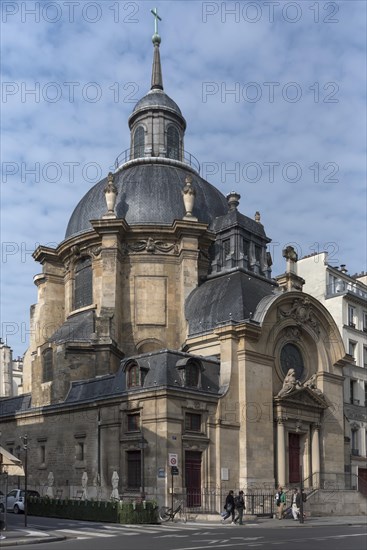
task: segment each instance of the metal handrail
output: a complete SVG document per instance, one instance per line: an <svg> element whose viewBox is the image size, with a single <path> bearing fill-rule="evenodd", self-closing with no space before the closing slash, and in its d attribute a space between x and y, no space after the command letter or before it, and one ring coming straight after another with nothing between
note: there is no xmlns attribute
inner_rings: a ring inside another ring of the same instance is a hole
<svg viewBox="0 0 367 550"><path fill-rule="evenodd" d="M147 158L145 157L133 157L133 151L130 147L120 153L115 160L114 166L116 170L121 166L129 161L134 160L140 158ZM184 149L182 159L171 159L173 160L177 160L186 164L190 166L200 174L200 164L197 158L192 154ZM160 158L171 158L169 157L157 157Z"/></svg>

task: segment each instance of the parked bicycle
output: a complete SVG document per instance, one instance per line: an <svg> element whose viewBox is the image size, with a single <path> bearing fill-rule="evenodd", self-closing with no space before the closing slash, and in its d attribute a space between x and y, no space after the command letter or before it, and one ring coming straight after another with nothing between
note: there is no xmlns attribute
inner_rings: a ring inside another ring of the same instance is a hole
<svg viewBox="0 0 367 550"><path fill-rule="evenodd" d="M186 513L184 503L183 501L178 501L174 508L170 507L164 506L159 509L159 516L162 522L165 522L171 520L173 521L176 515L178 514L178 517L180 521L186 522Z"/></svg>

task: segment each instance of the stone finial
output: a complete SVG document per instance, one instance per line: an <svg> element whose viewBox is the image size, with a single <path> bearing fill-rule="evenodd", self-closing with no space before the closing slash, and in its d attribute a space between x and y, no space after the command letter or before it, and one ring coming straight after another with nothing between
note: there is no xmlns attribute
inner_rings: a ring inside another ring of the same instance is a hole
<svg viewBox="0 0 367 550"><path fill-rule="evenodd" d="M255 214L254 218L257 223L261 223L261 216L259 211L256 211Z"/></svg>
<svg viewBox="0 0 367 550"><path fill-rule="evenodd" d="M106 186L104 190L107 207L107 213L102 218L117 218L114 210L115 208L118 192L117 188L114 183L114 174L111 172L109 172L108 177L108 181Z"/></svg>
<svg viewBox="0 0 367 550"><path fill-rule="evenodd" d="M297 275L297 269L296 265L298 260L298 255L294 248L290 245L283 249L282 253L284 258L286 258L286 272L282 275L275 277L280 287L284 291L294 291L292 290L302 291L303 286L305 283L304 279Z"/></svg>
<svg viewBox="0 0 367 550"><path fill-rule="evenodd" d="M239 201L241 197L242 196L234 191L231 191L230 193L226 195L226 198L228 203L229 211L231 211L236 210L239 204Z"/></svg>
<svg viewBox="0 0 367 550"><path fill-rule="evenodd" d="M183 219L188 219L197 221L197 218L194 217L192 213L194 206L195 201L196 191L192 185L192 176L188 175L185 179L185 185L182 190L182 194L186 213Z"/></svg>
<svg viewBox="0 0 367 550"><path fill-rule="evenodd" d="M295 265L294 265L298 260L298 255L295 250L292 246L287 246L282 252L283 257L286 258L287 262L286 272L288 273L292 272L293 274L295 271Z"/></svg>

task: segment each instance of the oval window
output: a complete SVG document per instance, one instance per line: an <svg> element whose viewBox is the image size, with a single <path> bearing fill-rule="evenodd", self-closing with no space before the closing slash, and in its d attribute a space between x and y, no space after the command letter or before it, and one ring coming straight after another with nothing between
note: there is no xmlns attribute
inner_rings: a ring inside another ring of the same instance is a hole
<svg viewBox="0 0 367 550"><path fill-rule="evenodd" d="M283 376L284 375L285 377L289 370L293 368L295 371L295 375L297 380L301 380L303 376L304 370L304 365L303 358L301 352L298 347L293 344L289 343L284 345L281 351L280 356L280 362Z"/></svg>

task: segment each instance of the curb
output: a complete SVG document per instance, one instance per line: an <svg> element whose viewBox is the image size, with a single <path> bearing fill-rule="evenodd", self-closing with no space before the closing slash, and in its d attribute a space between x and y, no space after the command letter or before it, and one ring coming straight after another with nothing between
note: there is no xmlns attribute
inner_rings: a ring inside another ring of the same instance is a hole
<svg viewBox="0 0 367 550"><path fill-rule="evenodd" d="M0 545L1 548L7 546L18 546L30 544L35 544L55 542L66 540L69 537L63 536L57 536L53 536L38 538L37 537L31 538L21 537L23 538L5 539L7 538L1 540Z"/></svg>

